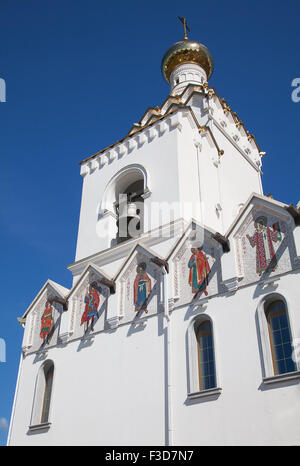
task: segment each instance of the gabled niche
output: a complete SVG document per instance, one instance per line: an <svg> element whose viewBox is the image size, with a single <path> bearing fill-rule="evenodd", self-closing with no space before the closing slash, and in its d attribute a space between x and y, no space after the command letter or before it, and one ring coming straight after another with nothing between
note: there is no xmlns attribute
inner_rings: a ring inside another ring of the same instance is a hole
<svg viewBox="0 0 300 466"><path fill-rule="evenodd" d="M105 327L105 323L107 316L108 302L112 289L113 284L112 280L108 277L96 265L89 265L82 274L69 295L69 318L68 339L85 338L99 332L103 331Z"/></svg>
<svg viewBox="0 0 300 466"><path fill-rule="evenodd" d="M294 263L293 259L296 255L293 234L293 221L290 215L282 208L269 201L258 202L254 200L245 211L232 233L236 253L237 271L240 286L260 280L266 280L271 278L276 275L284 273L294 268Z"/></svg>
<svg viewBox="0 0 300 466"><path fill-rule="evenodd" d="M224 291L224 287L222 283L221 256L223 253L221 245L213 238L214 232L203 228L194 222L187 230L184 236L172 253L170 261L172 264L172 290L173 296L176 306L189 303L194 301L208 298L220 292Z"/></svg>
<svg viewBox="0 0 300 466"><path fill-rule="evenodd" d="M151 251L139 245L137 245L121 269L116 279L119 299L119 320L123 323L136 320L156 314L163 310L163 273L162 271L163 259L159 258Z"/></svg>
<svg viewBox="0 0 300 466"><path fill-rule="evenodd" d="M65 299L69 291L65 288L52 281L48 280L35 299L23 316L22 320L26 319L25 324L25 330L22 348L24 353L27 354L40 351L45 352L48 348L57 344L59 340L59 333L62 313L66 311L66 301Z"/></svg>

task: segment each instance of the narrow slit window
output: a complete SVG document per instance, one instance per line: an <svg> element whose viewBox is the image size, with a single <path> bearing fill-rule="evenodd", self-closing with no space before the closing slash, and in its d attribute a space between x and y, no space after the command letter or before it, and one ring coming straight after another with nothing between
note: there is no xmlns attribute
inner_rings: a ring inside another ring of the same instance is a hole
<svg viewBox="0 0 300 466"><path fill-rule="evenodd" d="M45 423L48 422L49 417L49 413L51 398L53 380L54 366L52 365L46 370L45 371L45 384L43 400L42 412L41 419L41 423Z"/></svg>
<svg viewBox="0 0 300 466"><path fill-rule="evenodd" d="M198 364L199 386L200 391L216 387L215 363L213 341L212 327L210 321L205 321L197 328L196 333L197 342L198 360Z"/></svg>

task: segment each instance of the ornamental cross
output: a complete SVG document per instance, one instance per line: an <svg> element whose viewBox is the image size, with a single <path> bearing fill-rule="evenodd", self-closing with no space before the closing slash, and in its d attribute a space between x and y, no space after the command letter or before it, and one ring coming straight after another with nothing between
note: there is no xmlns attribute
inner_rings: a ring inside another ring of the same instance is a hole
<svg viewBox="0 0 300 466"><path fill-rule="evenodd" d="M184 39L188 39L186 32L187 31L191 32L190 31L190 30L188 26L187 25L186 18L182 17L177 16L179 17L178 18L182 23L184 27Z"/></svg>

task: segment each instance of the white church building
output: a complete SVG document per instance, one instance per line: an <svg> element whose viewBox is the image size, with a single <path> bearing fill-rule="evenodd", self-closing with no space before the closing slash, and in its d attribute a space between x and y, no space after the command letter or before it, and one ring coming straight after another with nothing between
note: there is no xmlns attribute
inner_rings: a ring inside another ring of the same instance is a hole
<svg viewBox="0 0 300 466"><path fill-rule="evenodd" d="M298 357L300 332L300 210L263 194L261 179L262 152L237 115L208 83L213 70L213 61L207 47L185 38L171 46L162 59L162 73L170 85L170 93L159 107L149 108L124 138L81 162L82 196L75 262L67 267L74 277L71 290L49 279L18 321L24 328L21 358L7 445L127 445L132 446L163 445L300 445L300 362Z"/></svg>

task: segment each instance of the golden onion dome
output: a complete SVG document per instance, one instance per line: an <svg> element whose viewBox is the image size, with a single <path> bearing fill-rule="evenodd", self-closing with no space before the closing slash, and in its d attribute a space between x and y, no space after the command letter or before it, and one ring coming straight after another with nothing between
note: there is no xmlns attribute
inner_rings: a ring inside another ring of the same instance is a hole
<svg viewBox="0 0 300 466"><path fill-rule="evenodd" d="M170 76L173 70L179 65L186 63L193 63L199 65L205 70L208 80L212 74L213 70L213 60L211 55L208 49L203 44L189 40L186 38L181 41L177 42L170 47L163 57L161 67L162 73L166 80L170 83Z"/></svg>

